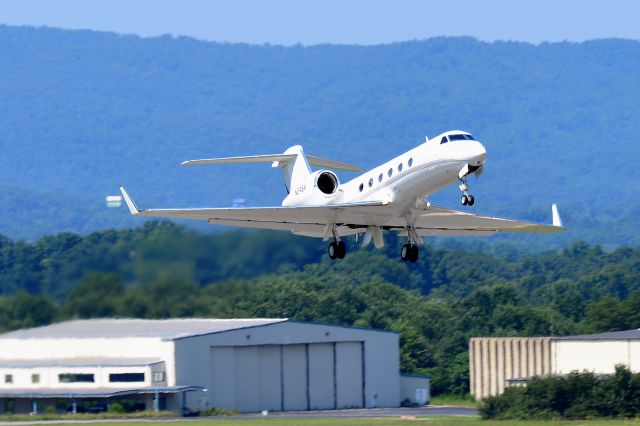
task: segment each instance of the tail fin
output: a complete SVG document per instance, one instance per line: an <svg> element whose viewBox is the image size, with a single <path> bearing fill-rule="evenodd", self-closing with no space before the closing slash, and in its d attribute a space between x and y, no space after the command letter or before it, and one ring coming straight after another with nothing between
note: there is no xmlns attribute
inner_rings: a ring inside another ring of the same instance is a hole
<svg viewBox="0 0 640 426"><path fill-rule="evenodd" d="M274 161L272 167L282 168L283 175L288 194L291 190L292 186L295 186L304 181L311 173L311 168L304 154L303 149L300 145L296 145L287 149L284 153L284 155L295 155L295 157L286 161Z"/></svg>

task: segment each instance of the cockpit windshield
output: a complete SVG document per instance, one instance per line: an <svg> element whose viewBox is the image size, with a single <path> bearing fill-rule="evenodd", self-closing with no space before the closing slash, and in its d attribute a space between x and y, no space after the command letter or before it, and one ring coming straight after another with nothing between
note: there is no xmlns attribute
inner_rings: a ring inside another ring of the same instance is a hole
<svg viewBox="0 0 640 426"><path fill-rule="evenodd" d="M475 140L473 136L469 134L453 134L451 135L442 137L440 144L442 144L446 143L450 141L471 140Z"/></svg>

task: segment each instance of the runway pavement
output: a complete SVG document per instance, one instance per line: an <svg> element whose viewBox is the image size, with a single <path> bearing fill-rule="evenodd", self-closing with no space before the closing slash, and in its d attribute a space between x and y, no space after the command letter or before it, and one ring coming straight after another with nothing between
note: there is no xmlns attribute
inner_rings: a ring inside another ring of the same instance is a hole
<svg viewBox="0 0 640 426"><path fill-rule="evenodd" d="M403 408L388 408L366 409L330 410L302 411L298 411L276 412L270 413L265 417L279 418L373 418L390 417L413 416L471 416L479 414L477 409L473 408L454 406L425 406L427 407ZM264 417L261 413L256 414L244 414L230 417L245 418Z"/></svg>
<svg viewBox="0 0 640 426"><path fill-rule="evenodd" d="M415 417L432 416L473 416L478 414L477 409L473 408L453 406L425 406L427 407L405 408L350 409L344 410L291 411L285 412L272 412L265 415L258 413L242 414L227 416L172 418L163 417L159 418L134 418L114 419L50 420L0 421L0 426L22 426L42 424L95 423L106 423L135 422L146 423L159 421L164 422L195 422L199 420L267 418L354 418L366 418Z"/></svg>

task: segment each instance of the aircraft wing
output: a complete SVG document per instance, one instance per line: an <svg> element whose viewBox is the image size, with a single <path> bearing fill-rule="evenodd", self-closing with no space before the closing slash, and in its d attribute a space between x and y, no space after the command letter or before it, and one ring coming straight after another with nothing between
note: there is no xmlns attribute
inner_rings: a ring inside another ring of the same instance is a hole
<svg viewBox="0 0 640 426"><path fill-rule="evenodd" d="M486 216L477 215L433 205L423 209L416 209L412 212L417 233L422 236L487 236L502 232L520 232L551 233L564 231L557 208L554 203L552 207L553 224L543 224L532 222Z"/></svg>
<svg viewBox="0 0 640 426"><path fill-rule="evenodd" d="M336 224L337 235L344 236L364 232L370 225L379 226L383 229L397 231L405 235L407 219L412 220L418 234L422 236L455 236L492 235L498 232L529 232L550 233L564 230L555 204L553 210L554 224L550 225L471 214L433 205L420 209L410 209L410 211L398 211L392 203L381 201L358 202L320 206L264 207L256 208L200 208L178 209L139 209L124 187L119 187L132 215L152 217L205 220L212 224L261 229L286 230L302 235L319 237L328 236L327 224Z"/></svg>
<svg viewBox="0 0 640 426"><path fill-rule="evenodd" d="M253 208L201 208L179 209L139 209L124 187L120 188L131 214L140 216L185 219L207 220L211 224L263 229L288 230L297 234L321 237L327 235L326 224L337 224L337 232L340 236L351 235L359 232L369 224L375 224L387 221L392 215L388 202L373 201L337 204L326 206L265 207Z"/></svg>

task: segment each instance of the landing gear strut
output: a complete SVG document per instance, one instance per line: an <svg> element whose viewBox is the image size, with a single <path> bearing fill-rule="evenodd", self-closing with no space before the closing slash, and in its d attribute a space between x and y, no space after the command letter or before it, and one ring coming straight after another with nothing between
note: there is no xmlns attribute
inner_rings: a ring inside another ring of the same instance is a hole
<svg viewBox="0 0 640 426"><path fill-rule="evenodd" d="M464 179L460 179L461 183L459 186L460 190L464 193L461 197L461 204L464 205L473 206L475 201L474 196L468 193L469 189L470 189L469 184L468 184L466 179L462 178Z"/></svg>
<svg viewBox="0 0 640 426"><path fill-rule="evenodd" d="M419 253L417 242L419 238L416 233L414 227L408 227L407 231L408 233L408 242L402 246L401 253L401 259L404 261L409 261L414 264L418 259Z"/></svg>
<svg viewBox="0 0 640 426"><path fill-rule="evenodd" d="M328 249L328 253L329 257L333 260L338 259L342 259L345 257L347 249L345 243L338 237L334 224L331 229L333 237L333 241L329 244Z"/></svg>

